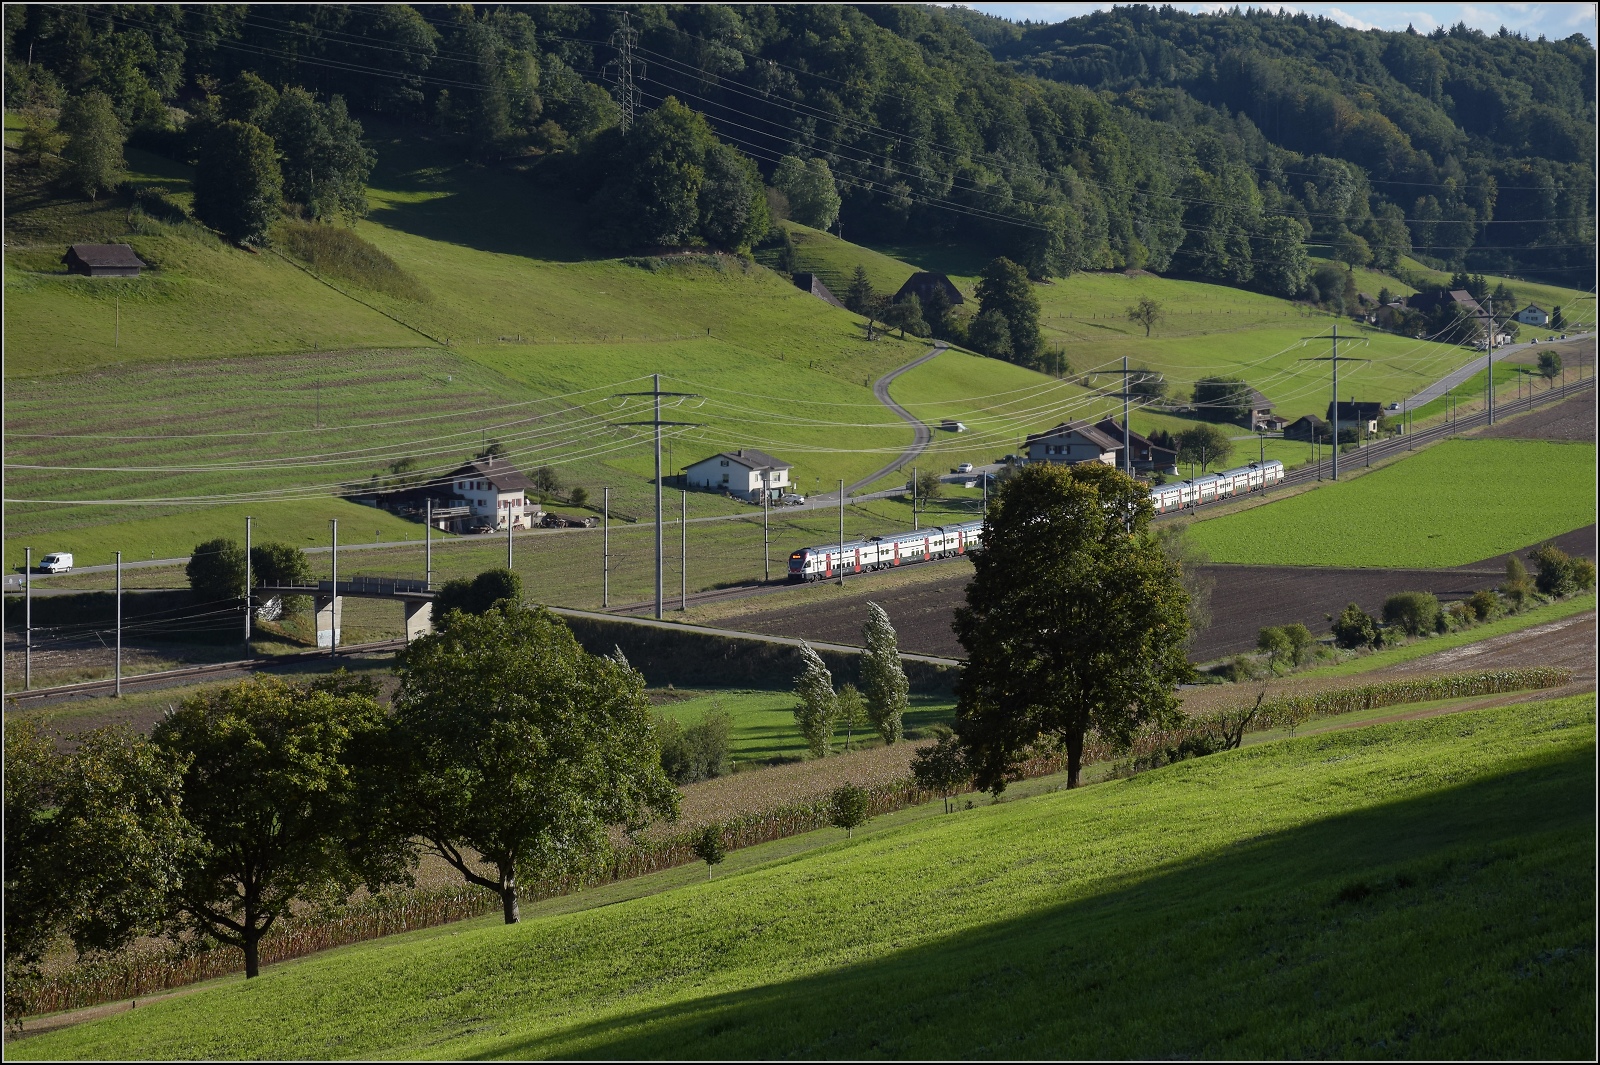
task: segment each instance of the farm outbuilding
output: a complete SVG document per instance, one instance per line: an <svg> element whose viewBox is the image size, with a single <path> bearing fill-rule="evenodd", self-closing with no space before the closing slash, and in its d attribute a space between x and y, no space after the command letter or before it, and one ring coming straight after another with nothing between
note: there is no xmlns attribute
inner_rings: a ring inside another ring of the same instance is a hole
<svg viewBox="0 0 1600 1065"><path fill-rule="evenodd" d="M1161 447L1137 432L1127 431L1126 437L1131 453L1131 467L1135 472L1148 473L1176 474L1176 451ZM1124 460L1121 453L1125 430L1122 424L1112 419L1106 419L1096 423L1095 428L1116 442L1115 466L1123 468Z"/></svg>
<svg viewBox="0 0 1600 1065"><path fill-rule="evenodd" d="M128 244L74 244L69 247L62 260L71 273L94 277L110 276L119 277L138 277L146 265Z"/></svg>
<svg viewBox="0 0 1600 1065"><path fill-rule="evenodd" d="M894 302L902 302L910 295L916 295L920 303L926 306L935 288L942 291L948 304L952 306L965 303L964 297L945 274L934 272L923 271L912 274L893 297Z"/></svg>
<svg viewBox="0 0 1600 1065"><path fill-rule="evenodd" d="M814 296L840 309L845 309L842 303L815 273L801 272L793 275L793 279L796 286Z"/></svg>
<svg viewBox="0 0 1600 1065"><path fill-rule="evenodd" d="M707 457L687 467L685 473L685 486L715 491L723 491L738 498L759 502L764 490L775 499L791 488L790 473L792 465L756 449L744 448Z"/></svg>
<svg viewBox="0 0 1600 1065"><path fill-rule="evenodd" d="M1306 415L1283 428L1283 439L1311 443L1329 439L1331 430L1328 423L1315 415Z"/></svg>

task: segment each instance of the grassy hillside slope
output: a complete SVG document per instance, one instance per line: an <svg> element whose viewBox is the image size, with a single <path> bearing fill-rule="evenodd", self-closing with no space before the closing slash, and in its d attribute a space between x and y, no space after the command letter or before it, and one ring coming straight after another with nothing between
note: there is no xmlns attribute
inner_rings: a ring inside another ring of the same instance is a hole
<svg viewBox="0 0 1600 1065"><path fill-rule="evenodd" d="M480 922L355 947L7 1047L11 1058L124 1057L1169 1057L1407 1056L1586 1057L1593 1041L1593 696L1268 743L1116 782L923 821L683 890L507 928Z"/></svg>
<svg viewBox="0 0 1600 1065"><path fill-rule="evenodd" d="M1346 482L1330 485L1282 501L1192 523L1188 537L1215 561L1259 564L1388 567L1446 567L1494 556L1588 524L1594 520L1596 451L1592 444L1539 441L1449 439L1399 463Z"/></svg>

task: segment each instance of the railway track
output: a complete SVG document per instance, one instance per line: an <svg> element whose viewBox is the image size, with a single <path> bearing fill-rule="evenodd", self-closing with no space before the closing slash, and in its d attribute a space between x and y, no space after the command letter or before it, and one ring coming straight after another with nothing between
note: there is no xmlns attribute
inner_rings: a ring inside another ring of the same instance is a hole
<svg viewBox="0 0 1600 1065"><path fill-rule="evenodd" d="M165 687L190 679L218 679L261 671L292 667L331 658L327 650L316 649L270 658L247 659L129 675L122 677L121 686L124 692ZM108 693L116 690L116 679L112 678L43 688L6 692L5 709L9 710L53 701ZM395 650L405 647L404 639L387 640L341 646L338 657Z"/></svg>
<svg viewBox="0 0 1600 1065"><path fill-rule="evenodd" d="M294 666L329 656L321 649L267 659L249 659L148 673L122 678L123 691L165 687L184 680L235 675ZM1381 459L1488 424L1487 412L1479 412L1411 434L1387 439L1341 456L1343 468L1366 467L1372 458ZM6 693L6 709L114 691L115 680L103 680ZM1596 378L1587 378L1520 399L1497 404L1497 419L1521 414L1596 388ZM702 605L721 601L780 593L793 587L785 578L693 593L686 598L689 605ZM1281 486L1293 486L1332 478L1332 458L1288 472ZM341 647L340 654L374 653L400 649L406 644L402 638ZM653 599L611 607L609 613L622 617L637 617L654 610ZM664 601L664 614L676 613L683 598L671 596ZM1190 510L1155 516L1157 521L1193 514ZM914 564L920 566L951 562L953 557ZM846 579L849 584L861 576Z"/></svg>

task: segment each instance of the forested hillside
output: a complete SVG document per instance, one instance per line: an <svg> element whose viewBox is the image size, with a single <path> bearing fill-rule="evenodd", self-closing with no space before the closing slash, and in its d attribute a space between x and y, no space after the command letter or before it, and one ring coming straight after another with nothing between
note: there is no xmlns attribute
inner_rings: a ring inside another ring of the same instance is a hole
<svg viewBox="0 0 1600 1065"><path fill-rule="evenodd" d="M1440 267L1588 278L1594 259L1594 50L1580 38L1548 43L1458 29L1434 35L1360 33L1304 16L1255 14L1200 17L1140 6L1027 29L965 13L904 6L273 6L37 5L6 8L7 97L13 106L59 107L70 95L105 92L136 144L192 158L186 123L248 71L279 92L298 86L325 104L459 133L463 153L486 163L523 160L586 197L603 247L743 246L760 235L767 206L818 228L839 224L857 240L958 240L1021 262L1035 278L1126 266L1213 280L1292 297L1308 295L1308 246L1327 245L1348 262L1393 270L1410 253ZM685 111L644 122L670 96L708 120L712 138ZM835 191L819 198L807 178L832 177ZM771 186L762 205L754 177Z"/></svg>
<svg viewBox="0 0 1600 1065"><path fill-rule="evenodd" d="M1237 153L1234 160L1286 190L1326 172L1305 164L1320 154L1358 166L1376 215L1403 214L1415 249L1430 259L1499 272L1593 271L1596 114L1595 50L1584 36L1533 41L1504 30L1490 36L1461 24L1427 34L1352 30L1326 18L1253 9L1242 14L1192 15L1163 7L1121 6L1057 24L1021 27L964 12L963 21L1012 70L1111 94L1118 109L1185 128L1208 127L1222 133ZM1326 226L1316 195L1295 196L1311 214L1289 208L1320 234Z"/></svg>

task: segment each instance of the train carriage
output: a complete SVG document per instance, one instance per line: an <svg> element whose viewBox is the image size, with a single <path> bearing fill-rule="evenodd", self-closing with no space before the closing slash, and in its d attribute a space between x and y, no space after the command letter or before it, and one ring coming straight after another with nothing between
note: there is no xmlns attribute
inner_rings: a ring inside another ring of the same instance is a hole
<svg viewBox="0 0 1600 1065"><path fill-rule="evenodd" d="M846 543L803 548L790 553L788 578L792 581L814 581L838 576L841 559L845 573L857 573L963 554L981 544L982 522L971 522Z"/></svg>
<svg viewBox="0 0 1600 1065"><path fill-rule="evenodd" d="M866 572L962 554L981 545L982 522L969 522L883 537L803 548L790 553L788 580L798 582L837 578L841 565L846 573ZM1156 514L1171 513L1273 487L1286 480L1282 462L1272 459L1184 481L1150 487L1152 504Z"/></svg>

